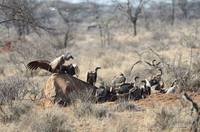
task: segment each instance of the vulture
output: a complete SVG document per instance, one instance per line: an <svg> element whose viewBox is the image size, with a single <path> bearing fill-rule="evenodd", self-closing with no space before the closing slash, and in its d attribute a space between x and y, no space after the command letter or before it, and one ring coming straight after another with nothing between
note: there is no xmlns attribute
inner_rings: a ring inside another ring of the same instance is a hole
<svg viewBox="0 0 200 132"><path fill-rule="evenodd" d="M125 83L126 82L126 78L122 72L120 75L115 77L112 81L112 86L113 84L115 88L116 85L120 85Z"/></svg>
<svg viewBox="0 0 200 132"><path fill-rule="evenodd" d="M176 80L172 83L171 87L166 90L166 94L174 94L176 91L177 85L176 84L177 80Z"/></svg>
<svg viewBox="0 0 200 132"><path fill-rule="evenodd" d="M90 85L94 85L96 83L97 77L97 71L102 68L98 66L98 67L95 68L95 71L89 71L87 74L87 83L92 84Z"/></svg>
<svg viewBox="0 0 200 132"><path fill-rule="evenodd" d="M161 90L159 89L164 88L164 82L162 80L162 69L159 68L158 70L160 71L160 74L157 75L152 78L149 82L151 85L151 89L154 90Z"/></svg>
<svg viewBox="0 0 200 132"><path fill-rule="evenodd" d="M176 79L172 84L170 88L164 88L160 90L161 93L172 94L174 94L176 92L177 84L176 85L177 81Z"/></svg>
<svg viewBox="0 0 200 132"><path fill-rule="evenodd" d="M124 83L119 86L119 88L115 88L115 90L118 91L116 92L120 94L129 93L130 89L135 88L137 88L137 84L136 84L139 78L137 75L134 80L136 81L133 83L132 82L128 83Z"/></svg>
<svg viewBox="0 0 200 132"><path fill-rule="evenodd" d="M31 70L37 70L38 68L43 69L52 73L66 73L71 75L75 75L78 71L78 69L77 65L73 64L67 65L68 66L62 65L66 62L65 61L71 60L69 59L73 59L73 57L70 53L66 53L66 54L59 57L55 59L51 62L47 60L38 60L32 61L27 64L27 68Z"/></svg>
<svg viewBox="0 0 200 132"><path fill-rule="evenodd" d="M141 81L141 82L145 84L140 87L143 91L145 95L146 97L146 95L150 95L151 93L151 86L150 82L146 79Z"/></svg>

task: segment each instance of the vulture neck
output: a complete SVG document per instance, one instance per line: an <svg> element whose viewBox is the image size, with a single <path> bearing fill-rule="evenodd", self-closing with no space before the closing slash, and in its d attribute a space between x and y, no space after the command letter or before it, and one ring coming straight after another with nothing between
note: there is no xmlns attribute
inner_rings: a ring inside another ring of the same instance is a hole
<svg viewBox="0 0 200 132"><path fill-rule="evenodd" d="M176 83L176 81L174 81L171 86L172 87L174 87Z"/></svg>
<svg viewBox="0 0 200 132"><path fill-rule="evenodd" d="M95 68L95 73L98 73L96 72L100 69L99 68Z"/></svg>

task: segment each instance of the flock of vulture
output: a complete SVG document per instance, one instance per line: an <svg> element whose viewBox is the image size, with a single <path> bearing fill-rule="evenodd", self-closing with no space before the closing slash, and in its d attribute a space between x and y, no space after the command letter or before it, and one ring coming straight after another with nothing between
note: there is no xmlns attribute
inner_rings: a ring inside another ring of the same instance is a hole
<svg viewBox="0 0 200 132"><path fill-rule="evenodd" d="M151 66L160 71L161 72L157 75L148 80L149 79L142 79L138 76L134 77L134 82L126 82L126 78L124 74L122 72L120 75L115 77L112 81L110 86L104 86L106 85L102 82L98 88L97 88L95 96L97 102L113 101L117 99L122 98L137 100L140 99L145 98L150 95L151 95L152 92L157 92L169 94L170 93L175 93L177 85L176 84L176 79L169 88L164 88L164 83L162 80L162 70L159 66L160 62L156 63L156 60L154 60L150 63L148 62L144 62ZM65 61L70 61L68 60L73 59L73 56L69 53L67 53L55 59L51 62L46 60L38 60L32 61L27 64L27 68L31 70L37 70L38 68L46 70L52 73L68 74L69 75L78 77L79 70L78 66L74 64L64 65ZM87 73L87 80L85 81L91 85L95 85L95 84L97 80L97 71L102 68L100 67L96 67L94 71L91 71Z"/></svg>

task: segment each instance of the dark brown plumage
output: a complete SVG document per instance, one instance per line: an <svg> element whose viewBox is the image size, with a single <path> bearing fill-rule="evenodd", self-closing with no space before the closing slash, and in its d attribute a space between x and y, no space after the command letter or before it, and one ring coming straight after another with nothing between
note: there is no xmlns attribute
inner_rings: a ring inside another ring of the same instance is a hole
<svg viewBox="0 0 200 132"><path fill-rule="evenodd" d="M50 72L53 72L49 61L45 60L35 60L37 61L32 61L27 64L28 69L33 70L37 70L38 68L46 70Z"/></svg>
<svg viewBox="0 0 200 132"><path fill-rule="evenodd" d="M76 75L78 78L79 70L78 66L74 64L71 64L66 66L64 65L62 65L61 70L60 72L63 73L71 75L71 76Z"/></svg>
<svg viewBox="0 0 200 132"><path fill-rule="evenodd" d="M91 71L87 73L87 81L89 84L94 85L96 83L97 77L97 73L98 69L101 69L101 67L97 67L96 66L95 71Z"/></svg>

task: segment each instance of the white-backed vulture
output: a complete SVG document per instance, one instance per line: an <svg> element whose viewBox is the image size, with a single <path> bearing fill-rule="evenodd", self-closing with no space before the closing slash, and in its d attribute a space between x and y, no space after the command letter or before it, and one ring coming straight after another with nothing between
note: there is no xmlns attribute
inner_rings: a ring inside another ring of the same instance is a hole
<svg viewBox="0 0 200 132"><path fill-rule="evenodd" d="M161 91L159 92L169 94L174 94L176 92L177 84L176 85L177 81L176 79L172 84L170 88L165 88L161 89Z"/></svg>
<svg viewBox="0 0 200 132"><path fill-rule="evenodd" d="M112 81L112 84L114 87L119 86L122 84L124 84L126 82L126 78L122 72L120 75L115 77Z"/></svg>
<svg viewBox="0 0 200 132"><path fill-rule="evenodd" d="M133 88L134 87L134 83L125 83L121 85L120 84L119 88L115 88L115 91L119 94L129 93L129 90Z"/></svg>
<svg viewBox="0 0 200 132"><path fill-rule="evenodd" d="M161 68L157 69L160 71L160 74L157 75L152 78L149 82L151 86L151 89L154 90L159 90L163 88L164 88L164 82L162 80L162 75L163 73Z"/></svg>
<svg viewBox="0 0 200 132"><path fill-rule="evenodd" d="M140 81L145 84L141 86L141 88L143 92L144 98L146 95L150 95L151 93L151 85L147 79Z"/></svg>
<svg viewBox="0 0 200 132"><path fill-rule="evenodd" d="M129 90L129 98L128 96L129 99L138 100L142 98L143 94L143 90L142 89L138 87L135 87Z"/></svg>
<svg viewBox="0 0 200 132"><path fill-rule="evenodd" d="M66 53L66 54L59 57L55 59L51 62L46 60L38 60L32 61L27 64L27 68L31 70L37 70L38 68L46 70L52 73L60 73L62 68L64 69L66 69L65 65L64 68L63 67L63 63L64 65L65 61L67 61L71 59L73 59L73 57L70 53Z"/></svg>
<svg viewBox="0 0 200 132"><path fill-rule="evenodd" d="M116 91L110 91L110 87L106 85L105 84L104 82L100 82L98 89L97 88L95 96L96 98L96 102L100 102L113 101L117 100L117 96L115 92Z"/></svg>
<svg viewBox="0 0 200 132"><path fill-rule="evenodd" d="M87 74L87 81L90 85L94 85L96 83L97 77L97 71L102 68L98 66L98 67L95 68L95 71L89 71Z"/></svg>
<svg viewBox="0 0 200 132"><path fill-rule="evenodd" d="M134 80L135 80L134 84L133 82L128 83L124 83L122 84L117 88L115 88L115 91L119 94L129 93L129 90L135 87L137 87L137 84L136 84L139 78L137 75Z"/></svg>

